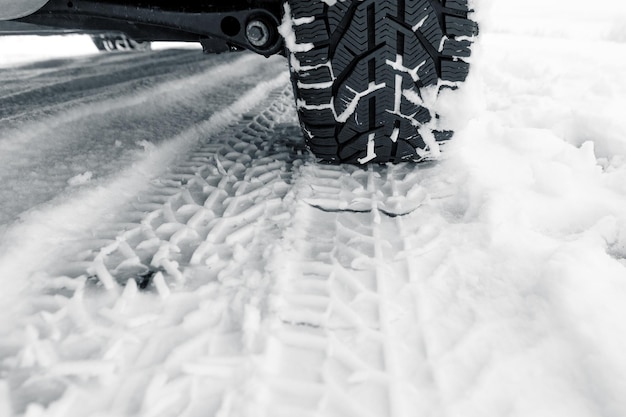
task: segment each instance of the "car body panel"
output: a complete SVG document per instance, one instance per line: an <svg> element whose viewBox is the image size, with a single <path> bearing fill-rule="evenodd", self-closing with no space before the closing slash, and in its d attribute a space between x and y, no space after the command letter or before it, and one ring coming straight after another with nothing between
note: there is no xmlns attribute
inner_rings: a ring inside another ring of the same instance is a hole
<svg viewBox="0 0 626 417"><path fill-rule="evenodd" d="M21 18L34 13L39 10L47 4L49 0L0 0L0 20L8 20Z"/></svg>
<svg viewBox="0 0 626 417"><path fill-rule="evenodd" d="M102 33L100 32L90 31L62 28L38 25L27 23L12 21L0 21L0 36L23 35L34 35L41 36L56 35L84 33Z"/></svg>

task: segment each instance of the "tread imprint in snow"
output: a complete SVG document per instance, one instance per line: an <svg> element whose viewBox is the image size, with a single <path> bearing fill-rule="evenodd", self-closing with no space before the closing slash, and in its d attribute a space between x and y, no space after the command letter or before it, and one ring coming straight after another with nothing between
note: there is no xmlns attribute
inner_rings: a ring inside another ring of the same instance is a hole
<svg viewBox="0 0 626 417"><path fill-rule="evenodd" d="M42 117L53 110L51 108L69 104L74 100L84 99L86 90L95 99L102 100L117 92L114 87L122 79L128 83L126 89L131 90L134 84L143 86L167 77L163 75L164 69L170 67L179 71L184 67L190 73L209 66L211 62L198 57L196 51L167 50L148 52L152 60L147 62L125 54L119 55L102 55L78 61L82 66L45 69L35 68L31 70L20 68L16 71L41 75L34 81L32 76L21 79L11 78L11 69L0 75L2 86L0 96L0 119L3 131L9 124L18 126L29 118L33 118L32 103L38 103L37 116Z"/></svg>
<svg viewBox="0 0 626 417"><path fill-rule="evenodd" d="M150 201L137 206L141 220L121 236L116 235L109 245L92 254L88 271L102 283L101 274L110 274L120 285L131 278L148 280L160 271L173 281L183 280L183 270L187 267L195 268L206 264L207 259L217 255L226 260L236 256L234 245L244 247L255 235L254 231L260 218L280 207L282 199L287 191L285 166L294 158L288 155L272 152L278 114L292 114L284 101L289 92L282 92L279 97L274 95L272 105L263 113L245 122L233 139L218 144L208 143L194 153L192 158L172 171L171 178L160 180L155 194L150 197Z"/></svg>
<svg viewBox="0 0 626 417"><path fill-rule="evenodd" d="M436 152L437 142L450 138L449 134L435 131L434 117L423 94L426 87L453 86L467 77L469 66L463 59L470 55L471 37L477 33L477 25L467 18L470 11L466 1L419 0L415 1L400 0L380 2L373 0L346 0L333 3L320 0L288 0L297 47L290 56L294 86L302 128L309 147L317 157L324 161L337 163L394 162L425 159Z"/></svg>
<svg viewBox="0 0 626 417"><path fill-rule="evenodd" d="M88 412L80 398L89 397L89 409L110 411L110 415L184 415L186 410L196 410L196 415L217 415L226 405L230 390L241 385L241 369L248 367L248 357L260 348L254 328L245 327L264 309L270 284L263 276L266 247L281 236L281 225L289 219L288 206L283 200L289 191L293 168L309 157L306 150L298 146L299 129L293 122L292 92L282 85L237 122L202 143L136 200L130 210L119 214L89 241L79 241L73 259L41 277L43 294L33 295L33 312L21 320L30 341L17 344L11 358L0 363L0 374L10 379L10 394L14 412L19 415L35 403L47 407L53 402L73 416Z"/></svg>
<svg viewBox="0 0 626 417"><path fill-rule="evenodd" d="M346 165L340 167L307 165L302 168L298 181L307 186L294 186L298 193L294 224L285 237L280 259L275 259L275 268L283 285L279 294L275 294L279 306L277 322L272 327L265 362L277 365L261 372L258 385L263 387L259 393L259 415L284 416L292 415L307 416L377 417L423 415L419 397L427 404L437 404L437 394L432 388L434 383L423 341L425 337L420 327L414 325L417 320L413 290L421 278L412 272L406 257L413 251L405 216L421 217L421 208L430 198L421 186L422 174L403 166L364 170ZM384 214L402 212L404 216ZM299 366L290 365L295 359Z"/></svg>

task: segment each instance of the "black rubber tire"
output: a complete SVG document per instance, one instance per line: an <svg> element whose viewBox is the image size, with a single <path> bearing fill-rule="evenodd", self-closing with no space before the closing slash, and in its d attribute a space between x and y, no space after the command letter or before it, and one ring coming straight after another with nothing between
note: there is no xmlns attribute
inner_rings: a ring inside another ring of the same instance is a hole
<svg viewBox="0 0 626 417"><path fill-rule="evenodd" d="M454 88L468 76L469 64L462 59L469 57L472 40L478 32L477 24L467 18L470 11L466 0L286 0L283 26L281 30L286 39L299 117L307 145L320 160L333 163L380 163L424 160L429 157L437 142L449 139L451 132L436 132L431 100L443 86Z"/></svg>
<svg viewBox="0 0 626 417"><path fill-rule="evenodd" d="M104 52L123 52L146 51L151 49L151 43L144 41L136 41L122 34L101 34L91 36L93 42L99 51Z"/></svg>

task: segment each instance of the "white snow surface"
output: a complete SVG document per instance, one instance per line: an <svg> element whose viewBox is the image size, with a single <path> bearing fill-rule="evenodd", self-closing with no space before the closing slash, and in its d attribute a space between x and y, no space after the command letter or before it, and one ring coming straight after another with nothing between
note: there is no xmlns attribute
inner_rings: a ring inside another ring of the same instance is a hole
<svg viewBox="0 0 626 417"><path fill-rule="evenodd" d="M0 330L0 416L78 416L297 416L620 417L626 415L626 188L626 5L618 0L564 1L493 2L474 0L482 30L474 49L471 76L459 91L445 91L437 104L442 126L457 132L436 163L362 168L317 165L303 147L284 59L240 54L203 57L195 51L175 49L136 54L96 54L73 48L51 51L50 37L27 41L45 51L25 61L19 49L0 56ZM0 50L4 48L21 39L0 38Z"/></svg>
<svg viewBox="0 0 626 417"><path fill-rule="evenodd" d="M4 36L0 37L0 68L12 67L17 65L49 59L64 58L79 56L97 53L97 50L89 37L81 35L53 36L30 36Z"/></svg>

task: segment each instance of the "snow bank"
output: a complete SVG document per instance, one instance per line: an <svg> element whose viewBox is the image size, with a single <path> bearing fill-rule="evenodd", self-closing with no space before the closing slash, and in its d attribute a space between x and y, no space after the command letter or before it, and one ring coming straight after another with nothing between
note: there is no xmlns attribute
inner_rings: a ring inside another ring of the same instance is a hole
<svg viewBox="0 0 626 417"><path fill-rule="evenodd" d="M626 59L626 46L611 34L623 28L624 3L604 1L590 9L585 2L494 4L472 59L474 67L466 86L458 92L445 92L439 104L444 123L458 131L435 174L454 186L458 197L441 205L425 228L438 238L414 260L415 269L423 272L426 280L418 287L426 316L420 325L427 334L434 372L450 416L574 416L625 415L626 365L622 352L626 349L626 254L623 237L626 231L626 119L621 115L626 105Z"/></svg>

